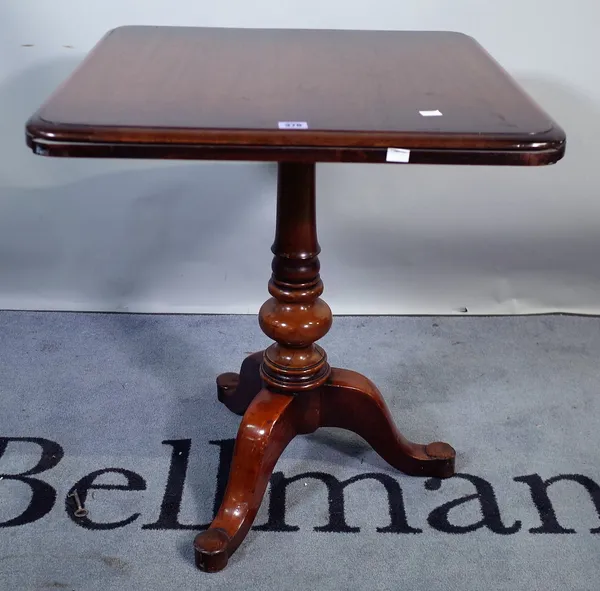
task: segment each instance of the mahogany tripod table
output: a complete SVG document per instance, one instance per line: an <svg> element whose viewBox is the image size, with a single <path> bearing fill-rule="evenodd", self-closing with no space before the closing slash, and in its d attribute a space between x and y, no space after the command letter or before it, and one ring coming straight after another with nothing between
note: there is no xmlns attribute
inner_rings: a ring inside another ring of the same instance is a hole
<svg viewBox="0 0 600 591"><path fill-rule="evenodd" d="M454 32L294 30L129 26L109 31L69 78L27 123L27 143L38 155L80 157L274 161L278 163L277 215L269 298L259 311L259 326L275 343L243 361L240 374L222 374L217 380L219 399L232 411L242 415L230 476L222 505L209 529L199 534L194 542L197 567L206 571L221 570L250 529L279 456L292 438L324 426L347 428L361 436L392 466L411 475L450 477L454 472L455 449L445 443L415 444L404 438L395 426L380 392L366 377L349 370L329 367L325 351L315 343L331 329L332 312L322 298L315 213L315 162L519 165L542 165L557 162L565 151L565 135L473 38Z"/></svg>

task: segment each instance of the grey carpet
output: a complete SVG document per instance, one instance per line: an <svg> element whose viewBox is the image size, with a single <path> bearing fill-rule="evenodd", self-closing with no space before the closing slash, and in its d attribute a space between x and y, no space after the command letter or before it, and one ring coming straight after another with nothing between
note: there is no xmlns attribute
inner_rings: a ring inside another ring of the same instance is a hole
<svg viewBox="0 0 600 591"><path fill-rule="evenodd" d="M438 318L339 317L323 342L334 365L359 370L378 383L402 432L416 441L447 440L458 450L458 477L444 481L407 477L386 466L361 440L340 430L326 430L293 441L276 467L279 484L273 499L267 494L255 524L267 531L252 531L225 571L211 576L194 570L191 545L195 529L177 529L177 524L200 525L210 522L218 487L219 455L225 463L239 420L216 401L214 377L222 371L236 371L243 356L268 344L252 316L173 316L0 312L0 507L0 590L31 590L314 589L501 590L600 590L600 319L576 317ZM65 507L66 494L81 479L94 486L86 497L89 521L75 521ZM335 483L359 476L340 495ZM171 462L174 466L168 497L162 507ZM10 476L29 471L30 484ZM283 488L280 479L305 475ZM326 479L333 488L329 507ZM177 486L184 487L179 508ZM30 473L40 461L42 473Z"/></svg>

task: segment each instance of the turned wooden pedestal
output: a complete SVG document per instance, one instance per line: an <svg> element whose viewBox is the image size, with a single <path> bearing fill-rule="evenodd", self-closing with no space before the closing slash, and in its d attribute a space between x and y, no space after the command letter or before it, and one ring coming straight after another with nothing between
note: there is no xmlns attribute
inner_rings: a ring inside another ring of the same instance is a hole
<svg viewBox="0 0 600 591"><path fill-rule="evenodd" d="M454 472L454 451L447 443L414 444L397 432L380 392L367 378L351 371L329 367L325 351L315 343L330 330L333 315L321 296L315 211L315 162L377 163L403 167L409 164L469 164L535 166L556 163L565 153L565 133L472 38L456 32L242 29L125 26L109 31L69 78L26 123L27 143L37 155L67 157L272 161L279 163L277 220L269 300L260 308L259 326L274 342L270 347L247 358L238 374L222 374L217 381L219 398L231 411L243 414L226 495L211 527L195 539L196 565L207 572L221 570L250 529L276 461L292 437L326 426L343 427L361 435L391 466L413 475L448 477ZM205 187L199 196L211 208L212 191Z"/></svg>
<svg viewBox="0 0 600 591"><path fill-rule="evenodd" d="M296 435L310 433L321 427L338 427L348 429L361 436L392 466L411 475L450 477L454 472L455 450L446 443L415 444L405 439L395 426L382 396L374 384L362 375L352 371L330 367L324 350L315 343L328 332L332 324L332 311L321 298L324 283L320 280L315 209L315 163L279 163L278 170L277 215L271 278L268 289L272 296L259 311L259 323L264 333L276 342L268 348L245 359L240 374L225 373L216 380L219 399L232 411L243 416L236 441L230 475L223 502L210 528L197 536L194 543L197 566L204 571L213 572L223 569L252 526L276 462L287 445Z"/></svg>

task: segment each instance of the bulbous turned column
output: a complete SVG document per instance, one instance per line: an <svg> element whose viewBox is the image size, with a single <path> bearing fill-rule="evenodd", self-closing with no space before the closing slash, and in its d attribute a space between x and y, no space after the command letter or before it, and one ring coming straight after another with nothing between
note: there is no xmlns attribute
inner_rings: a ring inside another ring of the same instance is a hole
<svg viewBox="0 0 600 591"><path fill-rule="evenodd" d="M259 324L264 333L276 342L266 350L260 370L262 379L270 390L291 393L317 388L327 380L331 371L325 351L314 343L327 334L332 324L332 314L330 308L320 297L323 291L323 285L319 273L320 267L318 256L320 249L317 239L315 193L315 163L287 163L278 164L277 215L275 240L271 250L274 254L271 277L268 288L272 297L264 303L259 312Z"/></svg>

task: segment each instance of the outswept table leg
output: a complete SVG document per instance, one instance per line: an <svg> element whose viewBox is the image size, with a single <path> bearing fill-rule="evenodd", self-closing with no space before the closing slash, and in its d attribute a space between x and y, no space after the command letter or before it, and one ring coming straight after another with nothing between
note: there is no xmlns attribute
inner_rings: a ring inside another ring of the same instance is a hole
<svg viewBox="0 0 600 591"><path fill-rule="evenodd" d="M260 366L263 359L264 351L260 351L247 356L242 363L239 374L231 372L223 373L217 377L217 387L218 399L232 412L239 415L243 415L253 400L263 387L262 380L260 376Z"/></svg>
<svg viewBox="0 0 600 591"><path fill-rule="evenodd" d="M194 542L196 565L202 570L209 572L219 571L225 567L229 557L243 540L251 527L261 503L274 466L284 449L296 434L313 431L318 425L310 419L313 414L307 405L313 398L299 398L285 394L278 394L262 389L250 404L244 416L238 432L229 479L221 506L209 529L199 534Z"/></svg>
<svg viewBox="0 0 600 591"><path fill-rule="evenodd" d="M365 439L382 458L395 468L409 475L432 476L443 478L452 476L454 472L455 450L447 443L435 442L424 445L411 442L400 433L394 423L384 399L376 386L367 378L356 372L343 369L333 368L330 378L322 387L320 426L339 427L352 431Z"/></svg>

